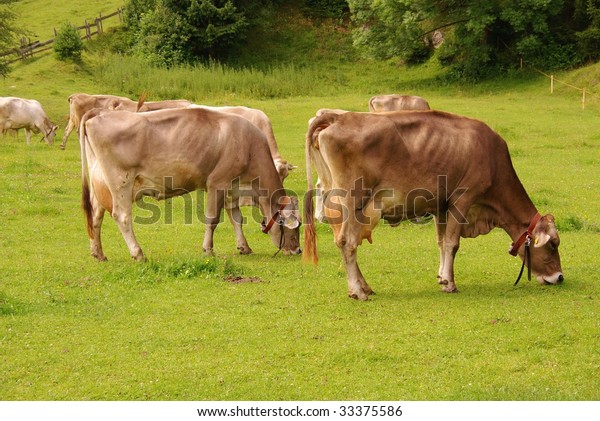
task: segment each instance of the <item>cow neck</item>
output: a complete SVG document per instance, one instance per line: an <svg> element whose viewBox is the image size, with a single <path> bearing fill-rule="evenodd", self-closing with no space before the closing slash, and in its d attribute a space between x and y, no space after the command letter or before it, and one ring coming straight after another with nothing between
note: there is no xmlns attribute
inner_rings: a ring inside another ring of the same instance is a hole
<svg viewBox="0 0 600 421"><path fill-rule="evenodd" d="M273 192L269 197L259 201L259 205L264 218L265 218L265 224L268 226L268 230L263 230L266 234L271 228L273 224L277 221L279 214L288 203L289 199L284 193L283 187L278 189L269 190Z"/></svg>
<svg viewBox="0 0 600 421"><path fill-rule="evenodd" d="M523 235L525 233L533 230L533 229L539 220L536 216L540 214L525 192L525 196L520 200L514 200L517 198L512 198L507 202L511 205L505 210L505 223L502 227L512 239L513 243L517 243ZM534 222L533 227L529 226Z"/></svg>
<svg viewBox="0 0 600 421"><path fill-rule="evenodd" d="M280 202L281 202L276 211L272 213L271 217L263 227L262 229L263 233L268 233L274 224L278 222L281 212L285 207L291 203L289 196L282 196Z"/></svg>

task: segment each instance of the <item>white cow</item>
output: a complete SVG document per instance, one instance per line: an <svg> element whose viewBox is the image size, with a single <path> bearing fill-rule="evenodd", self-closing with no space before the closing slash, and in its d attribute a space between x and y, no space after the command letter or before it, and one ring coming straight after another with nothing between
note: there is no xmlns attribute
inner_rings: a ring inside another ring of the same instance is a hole
<svg viewBox="0 0 600 421"><path fill-rule="evenodd" d="M45 142L49 145L53 143L58 126L53 124L50 120L39 102L35 100L25 99L14 97L0 97L0 125L3 135L7 132L12 131L17 131L22 128L25 129L27 144L30 144L31 133L43 133Z"/></svg>
<svg viewBox="0 0 600 421"><path fill-rule="evenodd" d="M381 112L405 110L429 110L430 107L427 101L422 97L410 95L385 95L373 96L369 101L369 112Z"/></svg>

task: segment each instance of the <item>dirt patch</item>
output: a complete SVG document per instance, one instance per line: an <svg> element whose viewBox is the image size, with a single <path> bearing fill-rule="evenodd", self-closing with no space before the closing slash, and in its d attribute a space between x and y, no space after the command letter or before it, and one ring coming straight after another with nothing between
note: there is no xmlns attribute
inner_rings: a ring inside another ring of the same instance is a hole
<svg viewBox="0 0 600 421"><path fill-rule="evenodd" d="M229 276L224 278L224 281L235 284L248 283L259 283L264 282L261 278L255 277L249 277L233 276Z"/></svg>

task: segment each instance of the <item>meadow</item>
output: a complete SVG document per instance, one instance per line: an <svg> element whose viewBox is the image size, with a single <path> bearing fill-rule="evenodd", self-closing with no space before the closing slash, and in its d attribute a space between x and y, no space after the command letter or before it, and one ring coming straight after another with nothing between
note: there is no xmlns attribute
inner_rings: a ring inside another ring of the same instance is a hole
<svg viewBox="0 0 600 421"><path fill-rule="evenodd" d="M296 256L272 256L276 250L252 218L244 229L254 255L238 256L232 228L226 217L215 233L215 258L203 257L201 247L204 227L197 216L188 224L189 208L182 197L158 203L165 215L155 224L135 224L135 233L150 262L134 263L114 222L105 217L103 243L108 262L96 262L90 255L83 215L80 208L81 170L78 142L73 134L65 150L39 143L25 144L24 136L0 138L0 400L600 400L600 125L600 99L591 94L586 110L581 109L579 92L561 87L551 96L545 76L527 72L476 86L447 84L435 79L437 68L404 69L388 63L355 63L320 69L284 66L265 71L182 69L180 73L148 69L135 73L140 64L110 55L87 54L82 65L58 62L50 54L16 66L8 78L0 80L0 95L38 99L63 133L68 113L67 97L74 92L126 94L134 98L143 91L152 99L180 97L207 104L245 105L262 109L271 119L282 156L299 167L286 179L286 188L302 197L305 192L304 139L308 119L321 107L366 111L369 96L387 91L423 95L433 107L483 120L506 139L517 173L540 212L555 214L561 237L560 250L565 281L561 286L543 286L524 280L513 286L521 262L506 253L511 239L499 229L479 238L462 240L456 263L457 294L443 294L436 282L438 255L433 224L381 226L373 233L374 244L363 244L357 252L362 271L376 293L368 302L357 302L346 297L346 276L329 226L318 225L320 264L316 269ZM560 78L598 84L599 65ZM201 209L203 195L192 194L193 204ZM237 277L252 278L254 282L230 282Z"/></svg>

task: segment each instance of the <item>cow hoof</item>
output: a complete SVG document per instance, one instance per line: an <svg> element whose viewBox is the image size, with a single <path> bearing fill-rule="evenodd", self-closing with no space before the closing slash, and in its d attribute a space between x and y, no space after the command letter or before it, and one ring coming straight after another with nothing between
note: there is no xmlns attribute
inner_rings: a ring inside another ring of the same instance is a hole
<svg viewBox="0 0 600 421"><path fill-rule="evenodd" d="M447 280L443 280L440 275L437 276L437 281L439 285L447 285L448 283L448 281Z"/></svg>
<svg viewBox="0 0 600 421"><path fill-rule="evenodd" d="M448 283L444 288L443 286L442 291L448 293L457 293L459 292L455 285L453 283Z"/></svg>
<svg viewBox="0 0 600 421"><path fill-rule="evenodd" d="M146 257L143 254L141 255L131 257L137 262L141 262L142 263L147 262L147 261Z"/></svg>
<svg viewBox="0 0 600 421"><path fill-rule="evenodd" d="M60 145L60 149L63 150L65 150L65 146L64 145Z"/></svg>
<svg viewBox="0 0 600 421"><path fill-rule="evenodd" d="M92 254L92 255L97 261L104 262L108 260L105 255L98 255Z"/></svg>
<svg viewBox="0 0 600 421"><path fill-rule="evenodd" d="M242 255L248 255L253 253L252 249L249 247L238 247L239 253Z"/></svg>
<svg viewBox="0 0 600 421"><path fill-rule="evenodd" d="M367 301L368 299L368 295L361 291L360 293L356 293L349 291L348 294L349 297L356 300L363 301Z"/></svg>

